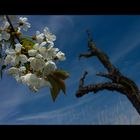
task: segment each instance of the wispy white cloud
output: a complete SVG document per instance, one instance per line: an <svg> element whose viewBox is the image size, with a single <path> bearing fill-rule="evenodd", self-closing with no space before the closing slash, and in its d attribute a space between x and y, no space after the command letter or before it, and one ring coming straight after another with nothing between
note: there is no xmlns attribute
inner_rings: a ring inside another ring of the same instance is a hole
<svg viewBox="0 0 140 140"><path fill-rule="evenodd" d="M31 122L33 122L37 124L80 124L140 124L140 118L138 114L134 108L130 105L129 106L128 101L122 100L112 106L102 107L100 107L100 110L96 105L98 99L99 98L94 96L94 97L85 99L73 105L68 106L63 108L48 112L43 112L39 114L35 114L28 116L23 116L17 119L16 122L19 123L26 122L32 124ZM127 106L127 111L126 109Z"/></svg>
<svg viewBox="0 0 140 140"><path fill-rule="evenodd" d="M128 54L133 50L137 48L137 46L138 48L140 44L140 40L138 37L137 40L132 42L130 43L132 44L124 44L126 43L123 44L122 42L121 46L126 46L128 47L123 47L119 50L117 52L113 57L112 60L113 63L115 63L122 57L124 57Z"/></svg>
<svg viewBox="0 0 140 140"><path fill-rule="evenodd" d="M22 101L23 103L24 94L22 93L24 93L21 87L20 88L18 87L14 87L11 89L9 89L9 93L7 93L7 92L3 90L3 94L8 94L7 96L2 98L2 97L1 95L2 100L1 98L0 107L0 115L1 113L0 118L0 123L8 116L9 116L10 113L15 112L16 112L16 110L18 106Z"/></svg>
<svg viewBox="0 0 140 140"><path fill-rule="evenodd" d="M69 27L69 26L72 27L74 25L73 20L71 16L59 15L61 16L57 15L53 15L55 16L51 16L48 21L47 26L51 28L51 30L52 30L56 33L63 33L64 26L65 28L66 26Z"/></svg>
<svg viewBox="0 0 140 140"><path fill-rule="evenodd" d="M1 96L0 97L0 124L3 123L5 123L5 119L6 121L7 119L11 121L11 122L13 121L9 119L13 116L16 116L16 114L21 114L19 113L24 111L22 110L20 110L20 106L25 104L27 103L31 103L31 104L36 101L40 100L45 97L46 99L48 95L49 97L49 94L43 94L43 92L41 92L35 95L35 93L30 92L27 86L22 85L18 84L15 80L9 81L9 85L11 81L12 82L13 82L11 86L6 86L8 87L3 88L2 92L0 92ZM8 80L9 79L7 79L3 81L4 82L0 84L2 85L6 85ZM10 79L10 77L8 78Z"/></svg>
<svg viewBox="0 0 140 140"><path fill-rule="evenodd" d="M65 116L67 116L69 113L69 111L75 108L85 104L91 101L92 100L96 100L97 97L94 96L93 98L89 98L85 99L82 100L82 99L78 102L74 103L73 105L69 105L66 107L61 108L53 111L47 112L42 112L39 114L28 116L24 116L20 118L17 119L19 120L23 120L38 119L44 119L55 118L57 116L62 116L60 117Z"/></svg>
<svg viewBox="0 0 140 140"><path fill-rule="evenodd" d="M117 63L115 62L119 61L120 58L124 57L130 53L132 51L138 47L139 47L140 43L140 33L139 31L140 29L137 29L139 25L136 25L139 23L136 23L132 25L131 26L130 30L127 31L123 38L120 39L122 40L119 40L117 44L114 44L113 52L111 56L111 59L113 63Z"/></svg>

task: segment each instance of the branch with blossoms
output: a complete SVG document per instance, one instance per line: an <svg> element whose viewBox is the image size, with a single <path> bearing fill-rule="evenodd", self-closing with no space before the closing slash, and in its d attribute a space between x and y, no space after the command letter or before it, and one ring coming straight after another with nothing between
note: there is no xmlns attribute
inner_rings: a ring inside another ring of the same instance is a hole
<svg viewBox="0 0 140 140"><path fill-rule="evenodd" d="M1 79L4 71L9 75L13 77L18 82L27 85L31 91L36 92L38 92L40 88L46 87L50 88L51 94L53 100L54 102L56 98L62 89L65 95L66 91L66 86L64 80L66 80L69 76L69 74L65 71L61 69L58 69L56 65L56 61L63 61L67 58L65 58L65 54L59 50L60 49L54 47L54 41L56 40L56 36L51 33L48 28L49 27L45 27L42 33L40 31L36 31L36 34L32 36L25 36L22 31L27 31L29 27L31 29L31 25L26 17L10 16L6 15L1 15L0 18L0 51L1 67L0 71L1 75Z"/></svg>

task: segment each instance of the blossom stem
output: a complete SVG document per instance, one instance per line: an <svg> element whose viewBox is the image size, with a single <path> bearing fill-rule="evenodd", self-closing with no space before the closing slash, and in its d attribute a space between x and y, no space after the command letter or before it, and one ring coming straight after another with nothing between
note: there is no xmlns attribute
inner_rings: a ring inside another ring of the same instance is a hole
<svg viewBox="0 0 140 140"><path fill-rule="evenodd" d="M6 18L10 25L12 31L15 32L15 30L9 17L8 16L7 14L6 17ZM15 35L16 39L20 42L18 43L21 43L20 39L17 35L16 33Z"/></svg>

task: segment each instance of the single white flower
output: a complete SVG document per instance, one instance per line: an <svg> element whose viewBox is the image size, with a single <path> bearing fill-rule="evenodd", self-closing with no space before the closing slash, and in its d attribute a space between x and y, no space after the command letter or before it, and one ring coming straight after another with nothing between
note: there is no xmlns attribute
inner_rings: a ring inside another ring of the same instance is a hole
<svg viewBox="0 0 140 140"><path fill-rule="evenodd" d="M18 53L22 52L21 51L22 45L19 43L18 42L15 46L15 51Z"/></svg>
<svg viewBox="0 0 140 140"><path fill-rule="evenodd" d="M52 61L48 61L47 63L46 61L43 71L43 76L45 76L49 74L53 71L57 69L57 68L56 64Z"/></svg>
<svg viewBox="0 0 140 140"><path fill-rule="evenodd" d="M45 27L44 30L44 34L46 38L46 41L49 43L51 43L56 40L56 36L51 33L48 28L49 27Z"/></svg>
<svg viewBox="0 0 140 140"><path fill-rule="evenodd" d="M6 52L7 56L5 62L5 63L9 63L9 61L12 65L16 65L19 64L20 61L22 65L23 64L27 62L28 60L27 56L23 54L21 54L21 51L22 45L19 43L15 45L15 49L11 49L10 47L10 49L6 49ZM9 56L10 54L11 56L12 57ZM10 61L11 59L11 63Z"/></svg>
<svg viewBox="0 0 140 140"><path fill-rule="evenodd" d="M40 80L35 74L29 73L25 75L20 77L21 84L22 83L28 85L30 89L31 90L35 92L37 92L39 90L40 86Z"/></svg>
<svg viewBox="0 0 140 140"><path fill-rule="evenodd" d="M44 47L46 44L46 42L42 42L41 44L37 43L32 47L34 48L28 51L29 56L34 56L34 57L38 55L39 53L41 55L45 53L46 49L46 47Z"/></svg>
<svg viewBox="0 0 140 140"><path fill-rule="evenodd" d="M20 55L16 57L16 64L18 64L20 62L23 64L27 62L28 60L27 56L22 54L20 54Z"/></svg>
<svg viewBox="0 0 140 140"><path fill-rule="evenodd" d="M36 31L36 39L38 43L39 43L43 42L44 38L44 34L39 32L40 31Z"/></svg>
<svg viewBox="0 0 140 140"><path fill-rule="evenodd" d="M5 53L8 55L12 55L10 56L15 55L15 50L11 48L7 48L9 49L6 49Z"/></svg>
<svg viewBox="0 0 140 140"><path fill-rule="evenodd" d="M7 71L7 73L15 78L17 82L18 82L22 81L20 79L21 76L25 75L26 68L23 66L19 68L13 67L9 68Z"/></svg>
<svg viewBox="0 0 140 140"><path fill-rule="evenodd" d="M0 34L0 41L5 40L9 40L10 36L10 34L5 31L2 31Z"/></svg>
<svg viewBox="0 0 140 140"><path fill-rule="evenodd" d="M31 27L30 23L28 23L28 19L25 17L19 17L19 22L20 28L21 28L26 31L29 30L27 29Z"/></svg>
<svg viewBox="0 0 140 140"><path fill-rule="evenodd" d="M0 28L1 33L0 34L0 41L3 40L9 40L10 36L10 35L7 31L7 30L9 26L9 22L5 21L4 21L2 26Z"/></svg>
<svg viewBox="0 0 140 140"><path fill-rule="evenodd" d="M20 77L20 82L24 84L27 84L29 86L30 77L32 74L33 73L29 73L25 75Z"/></svg>
<svg viewBox="0 0 140 140"><path fill-rule="evenodd" d="M14 76L14 77L18 75L19 71L19 69L15 67L12 67L7 70L8 74Z"/></svg>
<svg viewBox="0 0 140 140"><path fill-rule="evenodd" d="M58 48L50 47L48 47L44 55L44 56L48 61L53 60L56 56L56 55L59 50Z"/></svg>
<svg viewBox="0 0 140 140"><path fill-rule="evenodd" d="M39 58L33 57L29 58L28 60L30 63L31 68L35 71L42 71L43 67L44 69L45 61L44 60Z"/></svg>
<svg viewBox="0 0 140 140"><path fill-rule="evenodd" d="M2 31L7 30L10 25L8 21L6 20L5 19L0 27L0 31L1 29Z"/></svg>
<svg viewBox="0 0 140 140"><path fill-rule="evenodd" d="M34 48L28 51L29 56L39 58L43 58L43 54L45 53L46 49L46 47L44 47L46 44L46 42L42 42L41 44L37 43L32 47Z"/></svg>
<svg viewBox="0 0 140 140"><path fill-rule="evenodd" d="M20 76L23 76L21 75L20 74L19 69L15 67L12 67L7 70L8 75L12 76L17 80L15 81L20 82Z"/></svg>
<svg viewBox="0 0 140 140"><path fill-rule="evenodd" d="M59 60L64 61L66 58L64 53L60 51L56 54L56 56Z"/></svg>
<svg viewBox="0 0 140 140"><path fill-rule="evenodd" d="M7 55L4 61L4 64L7 65L11 63L13 59L13 58L11 55Z"/></svg>

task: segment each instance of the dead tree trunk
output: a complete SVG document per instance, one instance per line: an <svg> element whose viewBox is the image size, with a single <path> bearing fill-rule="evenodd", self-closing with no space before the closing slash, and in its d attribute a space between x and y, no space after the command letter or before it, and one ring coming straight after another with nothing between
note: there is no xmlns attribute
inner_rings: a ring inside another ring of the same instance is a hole
<svg viewBox="0 0 140 140"><path fill-rule="evenodd" d="M140 92L135 82L130 79L122 74L110 61L109 58L103 51L96 47L96 46L93 40L92 39L91 35L88 31L88 44L89 52L85 53L79 55L79 58L83 57L88 58L94 56L96 56L104 67L107 69L107 73L102 73L100 72L95 75L100 76L102 76L112 81L110 82L108 82L93 84L85 86L84 83L85 78L88 73L86 71L83 76L80 80L79 84L79 88L76 93L76 97L80 97L91 92L97 93L99 91L104 90L117 91L122 94L126 96L135 108L140 115Z"/></svg>

